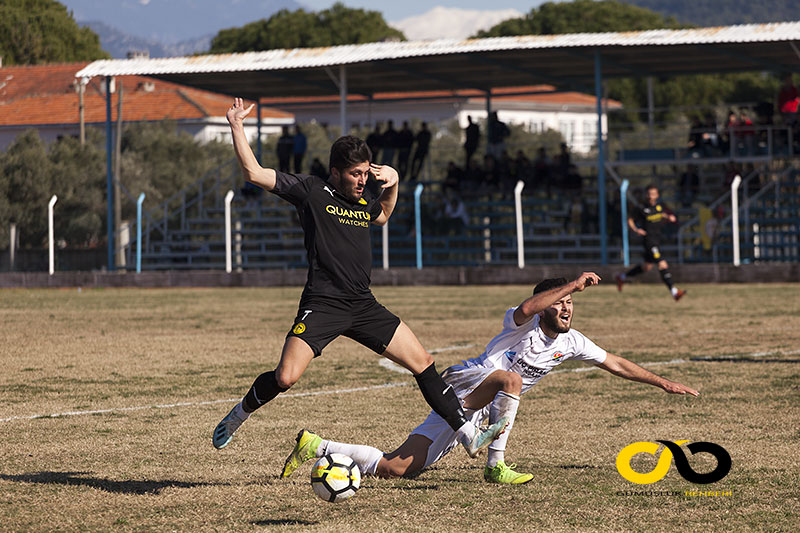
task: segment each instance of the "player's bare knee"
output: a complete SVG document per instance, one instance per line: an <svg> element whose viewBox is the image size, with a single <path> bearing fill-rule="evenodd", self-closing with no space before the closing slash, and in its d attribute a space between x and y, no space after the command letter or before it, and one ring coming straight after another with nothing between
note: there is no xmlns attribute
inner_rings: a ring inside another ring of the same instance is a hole
<svg viewBox="0 0 800 533"><path fill-rule="evenodd" d="M519 395L521 391L522 385L522 377L518 374L514 372L503 371L503 374L501 380L501 390L508 393Z"/></svg>
<svg viewBox="0 0 800 533"><path fill-rule="evenodd" d="M284 389L289 389L299 380L299 376L294 376L289 372L278 370L276 370L275 376L278 386Z"/></svg>

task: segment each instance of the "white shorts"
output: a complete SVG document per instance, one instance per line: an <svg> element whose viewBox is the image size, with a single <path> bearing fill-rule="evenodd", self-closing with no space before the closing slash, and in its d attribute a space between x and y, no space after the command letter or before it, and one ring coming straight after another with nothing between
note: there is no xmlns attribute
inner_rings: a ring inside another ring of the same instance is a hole
<svg viewBox="0 0 800 533"><path fill-rule="evenodd" d="M459 444L455 432L444 419L432 410L427 418L410 433L420 435L432 440L423 469L440 460ZM453 387L454 391L461 402L491 374L498 369L493 368L475 367L468 367L461 365L455 365L446 369L442 374L444 381ZM465 415L477 428L483 420L489 417L490 404L481 409L476 411L465 409Z"/></svg>

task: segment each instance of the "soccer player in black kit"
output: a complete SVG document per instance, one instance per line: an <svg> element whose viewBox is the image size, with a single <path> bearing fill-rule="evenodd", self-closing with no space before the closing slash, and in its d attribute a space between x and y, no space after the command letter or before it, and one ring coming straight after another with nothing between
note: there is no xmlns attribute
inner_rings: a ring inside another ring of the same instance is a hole
<svg viewBox="0 0 800 533"><path fill-rule="evenodd" d="M679 301L687 291L677 289L674 285L667 261L663 258L659 249L661 237L661 225L666 221L674 223L677 219L660 200L658 188L654 185L649 185L646 190L646 204L634 211L633 216L628 218L627 224L633 232L643 237L643 262L626 272L616 276L617 287L621 292L625 282L630 278L649 271L657 264L662 280L668 288L674 300Z"/></svg>
<svg viewBox="0 0 800 533"><path fill-rule="evenodd" d="M372 261L369 224L386 224L394 209L398 194L398 174L392 167L370 164L371 154L365 142L353 136L339 137L330 148L330 177L326 180L316 176L285 173L260 166L247 142L243 121L255 104L245 108L241 98L236 98L226 115L230 124L235 152L245 179L279 196L295 206L304 232L309 268L297 315L285 341L278 365L274 370L259 375L243 398L215 428L212 439L214 446L219 449L229 444L235 432L251 413L287 390L297 382L313 358L319 356L326 345L342 334L351 338L412 372L427 402L456 432L469 455L473 457L503 431L509 420L502 419L484 431L479 430L468 420L452 387L447 386L436 370L433 359L406 324L377 302L369 288ZM365 188L370 174L381 184L381 194L374 198Z"/></svg>

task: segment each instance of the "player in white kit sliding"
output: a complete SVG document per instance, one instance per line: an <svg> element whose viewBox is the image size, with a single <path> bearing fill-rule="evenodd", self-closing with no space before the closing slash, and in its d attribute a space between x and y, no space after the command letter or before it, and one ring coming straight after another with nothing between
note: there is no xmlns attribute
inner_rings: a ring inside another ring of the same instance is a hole
<svg viewBox="0 0 800 533"><path fill-rule="evenodd" d="M521 394L527 391L552 369L566 360L573 359L590 362L615 375L660 387L668 393L698 395L696 390L656 375L628 360L605 351L579 332L570 328L573 315L572 292L579 292L601 280L595 273L585 272L571 283L564 278L544 280L536 286L531 297L506 312L502 332L490 341L482 355L446 369L441 375L463 403L467 417L477 426L488 418L489 424L504 417L510 420L505 432L490 444L484 477L487 482L515 484L526 483L534 477L530 474L514 472L514 465L505 464L504 451L517 411ZM297 444L286 461L281 477L288 477L303 463L312 458L335 452L349 455L358 463L362 473L386 477L397 477L416 473L441 459L458 444L455 433L439 415L432 411L425 421L412 431L404 443L394 451L386 454L374 447L328 441L306 430L301 430L297 437Z"/></svg>

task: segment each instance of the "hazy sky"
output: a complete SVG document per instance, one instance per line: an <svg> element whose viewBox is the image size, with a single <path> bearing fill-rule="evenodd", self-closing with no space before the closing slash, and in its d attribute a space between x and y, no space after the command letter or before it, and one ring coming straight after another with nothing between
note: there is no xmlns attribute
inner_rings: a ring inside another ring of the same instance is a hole
<svg viewBox="0 0 800 533"><path fill-rule="evenodd" d="M349 7L381 11L387 21L395 21L423 13L435 6L439 6L479 10L497 10L513 8L525 14L546 0L418 0L386 1L344 0L343 3ZM333 5L336 0L296 0L300 3L307 6L313 10L325 9Z"/></svg>

